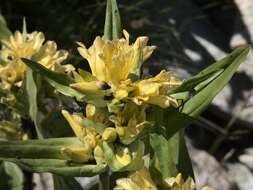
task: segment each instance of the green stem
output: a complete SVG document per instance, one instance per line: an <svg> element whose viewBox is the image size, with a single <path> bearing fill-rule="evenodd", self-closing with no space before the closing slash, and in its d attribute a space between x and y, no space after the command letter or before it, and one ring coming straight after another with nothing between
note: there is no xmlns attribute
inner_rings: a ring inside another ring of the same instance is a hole
<svg viewBox="0 0 253 190"><path fill-rule="evenodd" d="M107 171L105 172L100 174L99 177L99 190L109 190L110 188L110 179L109 172Z"/></svg>

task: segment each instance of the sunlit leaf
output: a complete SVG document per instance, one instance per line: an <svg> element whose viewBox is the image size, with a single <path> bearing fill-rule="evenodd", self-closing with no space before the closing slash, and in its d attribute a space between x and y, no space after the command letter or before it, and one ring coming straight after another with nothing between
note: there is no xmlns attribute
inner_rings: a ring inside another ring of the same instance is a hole
<svg viewBox="0 0 253 190"><path fill-rule="evenodd" d="M167 120L167 132L168 138L172 136L178 131L183 128L187 126L194 121L194 118L198 117L206 107L210 104L213 99L223 88L229 81L232 77L239 65L244 61L246 57L249 52L250 48L249 46L245 46L236 49L230 54L220 61L218 61L202 71L191 79L185 82L185 89L181 88L182 91L187 91L185 90L193 91L192 97L185 102L182 106L177 109L167 109L165 112ZM205 85L202 83L199 87L197 91L193 89L201 83L203 81ZM204 75L208 75L212 80L211 81ZM202 76L204 80L198 80L202 78ZM214 73L211 76L210 73Z"/></svg>
<svg viewBox="0 0 253 190"><path fill-rule="evenodd" d="M157 169L161 172L163 179L169 176L173 176L177 174L176 168L176 164L174 161L171 149L170 148L168 141L163 135L154 133L150 135L150 143L154 152L154 155L156 164L155 164Z"/></svg>
<svg viewBox="0 0 253 190"><path fill-rule="evenodd" d="M34 72L38 73L46 79L56 90L65 95L77 98L77 100L81 100L85 97L84 94L82 94L70 87L70 84L74 82L74 79L71 77L65 74L55 72L50 70L46 68L40 64L28 59L22 58L23 62L29 66Z"/></svg>

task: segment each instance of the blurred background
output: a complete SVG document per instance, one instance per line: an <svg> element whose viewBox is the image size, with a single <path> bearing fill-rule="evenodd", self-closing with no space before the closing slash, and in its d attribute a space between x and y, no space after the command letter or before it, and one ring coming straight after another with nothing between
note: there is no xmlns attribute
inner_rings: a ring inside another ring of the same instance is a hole
<svg viewBox="0 0 253 190"><path fill-rule="evenodd" d="M143 75L150 75L156 74L162 69L173 70L183 79L188 78L210 64L221 58L236 47L245 44L251 44L253 39L253 0L247 0L137 0L118 0L123 26L130 34L132 40L141 35L146 35L150 37L150 44L159 46L153 56L143 65ZM253 190L253 57L252 53L244 64L243 63L231 81L215 99L212 104L195 123L186 129L187 140L196 176L196 180L199 187L205 184L211 185L217 190ZM4 0L0 0L0 12L5 18L11 31L22 30L22 18L26 18L27 26L29 33L35 30L44 32L48 40L55 40L60 48L68 49L71 53L69 63L88 69L87 64L77 54L75 41L83 41L88 47L97 35L102 35L104 22L105 8L105 0ZM51 182L47 174L40 178L35 176L34 181L37 190L49 188Z"/></svg>

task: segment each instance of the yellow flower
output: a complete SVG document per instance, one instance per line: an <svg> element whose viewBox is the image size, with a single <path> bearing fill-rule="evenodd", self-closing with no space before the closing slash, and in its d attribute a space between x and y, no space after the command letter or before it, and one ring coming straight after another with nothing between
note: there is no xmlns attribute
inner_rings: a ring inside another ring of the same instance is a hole
<svg viewBox="0 0 253 190"><path fill-rule="evenodd" d="M112 125L111 121L109 121L109 113L106 108L100 108L95 106L91 104L87 104L86 107L86 118L93 121L104 124L107 128L108 127Z"/></svg>
<svg viewBox="0 0 253 190"><path fill-rule="evenodd" d="M2 88L7 90L11 88L12 85L21 86L23 77L24 77L24 73L26 69L26 65L21 61L21 58L27 58L29 59L33 57L33 59L49 69L54 71L61 72L70 72L74 68L70 65L61 66L60 63L67 58L68 53L64 50L57 51L56 43L52 41L48 41L43 45L45 38L42 32L23 33L16 31L13 36L12 34L8 40L2 40L2 48L0 54L0 58L4 64L4 65L0 67L0 76L2 83Z"/></svg>
<svg viewBox="0 0 253 190"><path fill-rule="evenodd" d="M99 163L103 162L103 151L101 147L102 140L109 142L116 141L117 135L114 128L110 127L113 124L108 120L109 114L105 109L96 107L91 104L87 104L85 113L86 117L83 115L75 113L71 114L64 110L61 111L63 115L68 122L72 129L75 134L83 144L83 148L74 149L70 148L62 148L62 152L76 161L88 161L89 159L93 159L93 155L95 159ZM90 126L94 121L98 128ZM98 126L102 124L101 128ZM87 123L84 122L86 119Z"/></svg>
<svg viewBox="0 0 253 190"><path fill-rule="evenodd" d="M78 43L79 46L78 51L84 58L88 60L92 73L99 81L104 81L113 87L117 86L119 82L128 79L130 74L138 74L142 63L148 58L149 58L156 46L147 46L148 38L146 37L138 37L134 44L129 44L129 35L125 30L124 32L125 38L123 38L111 41L98 37L95 40L92 46L88 50L82 43Z"/></svg>
<svg viewBox="0 0 253 190"><path fill-rule="evenodd" d="M132 160L131 155L131 153L127 147L123 147L119 146L117 148L115 157L118 162L124 166L126 166L130 164Z"/></svg>
<svg viewBox="0 0 253 190"><path fill-rule="evenodd" d="M121 178L117 180L116 181L117 186L113 188L115 189L113 190L157 190L157 189L153 181L152 180L148 171L146 168L144 168L142 169L137 171L131 174L126 178Z"/></svg>
<svg viewBox="0 0 253 190"><path fill-rule="evenodd" d="M190 177L188 177L186 181L182 178L182 174L180 173L175 177L169 177L164 180L166 185L172 189L170 190L195 190L196 188L196 186L193 179ZM205 187L202 188L202 190L213 190L213 188L205 186Z"/></svg>
<svg viewBox="0 0 253 190"><path fill-rule="evenodd" d="M79 140L83 142L83 147L81 148L75 148L77 147L69 148L62 148L62 152L74 161L78 162L82 161L83 162L87 161L92 158L92 154L95 148L100 142L101 137L96 131L94 128L84 126L82 123L82 116L81 116L77 114L70 115L67 111L63 110L62 113L65 118L69 123L75 134L79 139Z"/></svg>
<svg viewBox="0 0 253 190"><path fill-rule="evenodd" d="M146 121L146 115L145 111L146 107L144 106L138 106L135 104L131 102L127 103L126 103L122 111L118 113L117 114L116 116L112 116L111 115L110 120L115 124L116 130L120 139L121 143L125 144L129 144L133 142L141 133L146 127L149 127L153 125L150 122Z"/></svg>
<svg viewBox="0 0 253 190"><path fill-rule="evenodd" d="M114 143L109 143L105 141L103 141L101 148L102 148L104 160L109 166L112 171L134 171L138 170L144 166L144 161L143 159L145 146L143 142L141 141L137 141L128 146L125 146L121 144L116 142Z"/></svg>
<svg viewBox="0 0 253 190"><path fill-rule="evenodd" d="M133 81L139 75L141 66L144 61L149 58L156 46L147 46L148 38L146 37L138 37L134 44L129 44L129 35L125 30L124 32L125 38L109 41L111 40L106 40L98 36L91 47L87 49L82 43L78 42L78 50L82 57L84 57L88 62L92 72L93 80L80 79L83 77L77 77L75 83L70 86L98 101L104 100L103 104L99 104L102 106L109 105L109 110L113 112L117 112L118 108L116 104L122 100L131 100L138 105L151 104L166 108L170 106L178 107L178 103L174 97L168 95L168 92L179 86L182 82L175 77L172 73L163 71L156 76L148 79L143 80Z"/></svg>
<svg viewBox="0 0 253 190"><path fill-rule="evenodd" d="M130 99L138 105L142 105L145 104L143 103L156 105L161 107L164 108L171 106L177 107L178 105L177 100L173 97L167 95L169 91L181 85L182 81L178 80L172 73L162 70L159 74L154 77L147 79L137 81L133 83L129 82L130 81L125 81L119 85L119 86L115 93L115 97L119 99Z"/></svg>
<svg viewBox="0 0 253 190"><path fill-rule="evenodd" d="M145 168L142 169L137 171L131 174L126 178L121 178L115 181L117 186L113 189L116 190L156 190L158 189L155 185L150 176L149 171ZM192 178L190 176L185 182L183 179L181 174L180 173L175 177L169 177L164 180L168 190L195 190L196 186ZM213 188L205 186L200 190L213 190Z"/></svg>

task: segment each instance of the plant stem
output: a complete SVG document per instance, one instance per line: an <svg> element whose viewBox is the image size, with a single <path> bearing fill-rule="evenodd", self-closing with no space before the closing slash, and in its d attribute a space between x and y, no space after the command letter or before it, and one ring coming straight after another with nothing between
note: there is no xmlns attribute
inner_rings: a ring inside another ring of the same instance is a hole
<svg viewBox="0 0 253 190"><path fill-rule="evenodd" d="M100 174L99 177L99 190L109 190L110 188L109 176L109 172L107 171L105 172Z"/></svg>

